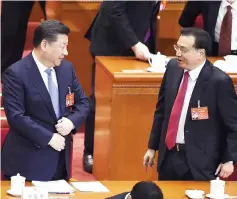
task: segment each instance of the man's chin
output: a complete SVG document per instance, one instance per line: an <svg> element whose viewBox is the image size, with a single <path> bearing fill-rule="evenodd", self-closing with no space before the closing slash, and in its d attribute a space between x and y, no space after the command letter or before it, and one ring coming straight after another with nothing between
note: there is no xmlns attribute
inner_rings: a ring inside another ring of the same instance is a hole
<svg viewBox="0 0 237 199"><path fill-rule="evenodd" d="M182 67L184 64L185 63L181 60L177 60L179 66Z"/></svg>
<svg viewBox="0 0 237 199"><path fill-rule="evenodd" d="M186 64L182 61L178 61L178 63L179 67L183 69L187 69Z"/></svg>
<svg viewBox="0 0 237 199"><path fill-rule="evenodd" d="M61 64L62 60L57 60L59 61L55 62L55 66L59 66Z"/></svg>

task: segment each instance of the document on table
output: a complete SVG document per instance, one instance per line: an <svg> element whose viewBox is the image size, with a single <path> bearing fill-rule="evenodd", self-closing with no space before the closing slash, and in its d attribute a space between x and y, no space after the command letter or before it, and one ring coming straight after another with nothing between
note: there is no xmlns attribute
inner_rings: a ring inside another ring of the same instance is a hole
<svg viewBox="0 0 237 199"><path fill-rule="evenodd" d="M32 183L34 186L42 188L47 190L49 194L69 194L75 192L75 189L68 183L64 180L59 180L55 181L32 181Z"/></svg>
<svg viewBox="0 0 237 199"><path fill-rule="evenodd" d="M92 182L71 182L72 185L77 189L82 192L109 192L109 191L103 184L98 181L94 181Z"/></svg>
<svg viewBox="0 0 237 199"><path fill-rule="evenodd" d="M134 69L128 70L124 69L123 71L122 69L122 72L127 73L140 73L147 72L142 69Z"/></svg>

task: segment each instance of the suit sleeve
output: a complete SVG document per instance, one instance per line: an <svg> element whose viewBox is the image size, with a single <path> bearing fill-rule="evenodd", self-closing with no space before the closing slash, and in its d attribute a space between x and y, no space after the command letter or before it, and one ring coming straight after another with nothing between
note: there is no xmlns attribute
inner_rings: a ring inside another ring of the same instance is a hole
<svg viewBox="0 0 237 199"><path fill-rule="evenodd" d="M179 22L180 26L185 27L190 27L194 26L197 16L201 14L204 2L202 1L188 1L185 6L181 15L179 19Z"/></svg>
<svg viewBox="0 0 237 199"><path fill-rule="evenodd" d="M2 92L3 96L3 103L7 118L10 128L16 129L20 134L30 140L38 148L42 147L43 148L47 146L52 137L53 133L49 131L35 122L28 116L25 115L25 106L27 106L24 97L24 86L21 80L11 69L7 69L4 74L3 79L3 88Z"/></svg>
<svg viewBox="0 0 237 199"><path fill-rule="evenodd" d="M223 79L220 85L219 91L218 94L218 109L221 115L222 120L224 121L226 134L226 142L225 147L224 154L222 158L222 162L232 161L237 162L237 97L232 80L229 76L227 78Z"/></svg>
<svg viewBox="0 0 237 199"><path fill-rule="evenodd" d="M153 123L150 135L148 146L149 149L158 150L160 141L161 133L162 128L164 119L165 98L165 86L166 78L168 70L168 63L166 71L162 80L162 81L158 96L158 101L156 105L156 109L154 115Z"/></svg>
<svg viewBox="0 0 237 199"><path fill-rule="evenodd" d="M139 41L136 34L131 26L129 22L128 17L126 14L127 1L106 1L108 2L104 2L103 8L106 13L107 11L107 14L109 18L111 26L110 26L118 36L119 38L123 43L126 48L130 48L134 45L138 43Z"/></svg>
<svg viewBox="0 0 237 199"><path fill-rule="evenodd" d="M86 118L88 114L90 109L89 106L88 98L86 96L77 78L74 70L72 66L72 82L73 80L72 86L72 90L74 93L74 105L73 105L71 113L66 117L71 120L75 128L73 132L71 133L74 133L78 131L80 126L84 121Z"/></svg>
<svg viewBox="0 0 237 199"><path fill-rule="evenodd" d="M87 31L88 32L86 32L84 37L90 41L91 41L92 34L93 28L98 17L99 13L97 13L95 17L92 22L92 23Z"/></svg>

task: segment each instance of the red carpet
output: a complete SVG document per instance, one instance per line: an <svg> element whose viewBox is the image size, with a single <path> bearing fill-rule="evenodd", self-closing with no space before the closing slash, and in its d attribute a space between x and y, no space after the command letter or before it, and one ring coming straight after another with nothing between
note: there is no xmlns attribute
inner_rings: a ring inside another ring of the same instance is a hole
<svg viewBox="0 0 237 199"><path fill-rule="evenodd" d="M90 181L95 180L94 176L85 172L84 171L82 165L82 160L84 148L84 133L78 133L74 136L73 145L73 154L72 173L72 177L80 181Z"/></svg>

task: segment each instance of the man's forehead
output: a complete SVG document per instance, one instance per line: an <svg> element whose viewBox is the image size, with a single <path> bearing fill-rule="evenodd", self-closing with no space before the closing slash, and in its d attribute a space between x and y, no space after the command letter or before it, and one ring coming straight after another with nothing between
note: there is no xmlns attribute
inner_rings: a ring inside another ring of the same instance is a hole
<svg viewBox="0 0 237 199"><path fill-rule="evenodd" d="M66 35L60 34L58 35L57 36L57 42L62 43L68 43L68 36Z"/></svg>
<svg viewBox="0 0 237 199"><path fill-rule="evenodd" d="M186 47L193 46L195 42L195 38L192 36L182 36L182 34L177 42L177 45L180 46Z"/></svg>

